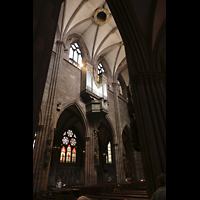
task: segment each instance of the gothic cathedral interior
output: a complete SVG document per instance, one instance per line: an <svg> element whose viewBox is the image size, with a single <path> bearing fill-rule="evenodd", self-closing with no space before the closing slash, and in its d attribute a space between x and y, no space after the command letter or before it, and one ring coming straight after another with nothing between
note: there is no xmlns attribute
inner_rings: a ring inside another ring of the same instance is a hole
<svg viewBox="0 0 200 200"><path fill-rule="evenodd" d="M165 113L166 83L165 79L166 61L166 27L165 0L154 0L137 2L132 0L120 1L106 0L69 0L61 1L48 0L35 3L35 8L33 28L34 33L33 48L33 101L34 105L33 142L33 191L46 190L48 186L54 187L60 178L63 185L67 187L82 185L89 186L110 182L120 183L128 180L137 181L146 180L147 191L150 198L158 185L155 177L161 173L166 173L166 128Z"/></svg>

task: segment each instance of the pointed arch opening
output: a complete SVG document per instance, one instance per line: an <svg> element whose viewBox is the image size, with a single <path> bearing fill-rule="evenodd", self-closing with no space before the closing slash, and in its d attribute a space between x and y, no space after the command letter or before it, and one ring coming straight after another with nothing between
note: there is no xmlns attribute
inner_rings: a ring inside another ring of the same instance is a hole
<svg viewBox="0 0 200 200"><path fill-rule="evenodd" d="M84 120L80 110L81 108L74 103L71 103L62 110L57 122L56 130L54 138L52 157L50 168L49 183L54 186L60 177L62 184L65 184L66 188L72 185L79 185L84 184L85 150L85 139L86 129L85 120Z"/></svg>
<svg viewBox="0 0 200 200"><path fill-rule="evenodd" d="M114 134L112 128L110 124L106 118L104 118L99 122L98 127L98 132L97 136L98 140L98 146L96 145L95 153L96 152L100 153L98 154L98 158L100 160L96 163L99 163L97 169L97 182L99 183L108 182L112 182L116 181L116 172L115 157L114 144L114 140L113 136Z"/></svg>

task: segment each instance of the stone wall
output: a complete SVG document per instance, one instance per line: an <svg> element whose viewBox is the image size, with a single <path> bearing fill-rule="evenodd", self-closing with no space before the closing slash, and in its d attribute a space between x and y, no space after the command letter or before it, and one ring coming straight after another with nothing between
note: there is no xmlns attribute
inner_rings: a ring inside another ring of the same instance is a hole
<svg viewBox="0 0 200 200"><path fill-rule="evenodd" d="M81 70L66 60L66 53L64 52L61 58L59 63L54 47L52 52L48 74L46 81L42 103L41 111L45 112L48 107L48 97L52 91L52 90L56 90L55 95L55 100L52 101L52 105L54 105L52 112L52 121L50 121L53 127L50 127L56 129L56 125L60 115L64 108L72 102L76 101L79 105L86 116L86 107L84 102L80 95L81 81ZM116 174L117 178L111 178L120 182L125 180L125 176L121 169L123 161L121 159L123 158L122 153L122 131L126 125L130 128L130 120L128 115L127 100L123 97L119 95L117 86L113 87L113 84L108 89L108 111L107 118L110 122L112 127L114 137L113 140L113 148L115 152L113 152L115 162L116 166ZM47 187L48 179L49 179L50 161L47 168L43 169L46 177L42 177L42 180L37 180L37 177L41 177L41 175L37 175L37 169L36 165L43 166L42 159L37 161L37 156L38 152L44 150L45 146L38 146L37 144L41 140L46 141L50 135L46 134L40 134L36 139L36 145L34 151L35 156L33 161L36 168L34 182L40 181L40 183L35 190L44 189ZM97 173L91 173L91 170L96 169L93 167L91 167L91 163L94 163L93 160L92 152L94 152L93 135L93 131L95 128L95 123L91 122L88 125L89 134L87 133L88 142L87 149L91 155L87 159L85 167L89 167L88 173L89 179L86 176L87 181L87 185L97 184ZM54 68L55 69L56 61L58 66L57 85L53 89L49 85L54 81L52 74ZM116 95L118 99L119 113L117 113L117 119L116 116L116 109L114 101L116 101ZM60 112L56 110L56 104L60 104ZM41 122L45 124L44 115L41 115ZM112 77L108 77L108 83L112 83ZM120 121L121 125L117 124L115 120ZM55 172L57 178L60 172ZM52 141L50 146L53 147L53 141ZM87 169L82 171L86 173ZM88 156L88 153L84 154Z"/></svg>

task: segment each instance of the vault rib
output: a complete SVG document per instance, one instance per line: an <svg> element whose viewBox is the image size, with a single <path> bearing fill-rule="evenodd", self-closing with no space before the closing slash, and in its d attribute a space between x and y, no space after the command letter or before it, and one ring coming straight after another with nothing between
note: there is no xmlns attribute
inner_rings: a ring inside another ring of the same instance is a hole
<svg viewBox="0 0 200 200"><path fill-rule="evenodd" d="M85 1L82 1L78 6L70 18L64 30L63 35L63 37L66 33L70 25L74 18L82 7L84 5Z"/></svg>
<svg viewBox="0 0 200 200"><path fill-rule="evenodd" d="M95 34L93 46L92 53L92 59L94 56L94 50L95 46L98 33L99 27L100 26L97 26L96 33Z"/></svg>
<svg viewBox="0 0 200 200"><path fill-rule="evenodd" d="M95 58L96 59L98 52L103 44L108 38L109 36L117 30L117 27L116 27L112 29L104 38L99 45L95 53L94 59Z"/></svg>

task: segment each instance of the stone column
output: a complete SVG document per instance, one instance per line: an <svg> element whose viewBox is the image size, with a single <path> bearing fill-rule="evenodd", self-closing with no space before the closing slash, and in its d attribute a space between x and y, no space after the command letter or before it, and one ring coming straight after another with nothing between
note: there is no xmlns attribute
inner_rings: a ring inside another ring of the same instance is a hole
<svg viewBox="0 0 200 200"><path fill-rule="evenodd" d="M33 187L33 191L46 190L47 188L49 172L51 157L51 152L53 143L54 133L53 121L54 121L53 117L57 111L56 112L57 88L59 79L59 75L60 71L59 69L62 63L63 58L64 46L64 42L59 40L57 43L56 51L56 55L53 66L51 75L47 100L45 107L45 111L43 121L43 126L44 126L39 138L38 136L36 141L39 145L37 147L37 152L38 153L33 156L33 180L34 182Z"/></svg>
<svg viewBox="0 0 200 200"><path fill-rule="evenodd" d="M147 188L148 197L151 198L153 193L158 188L158 182L156 177L162 172L166 172L166 118L165 120L166 112L165 101L166 97L165 84L165 79L160 68L156 68L155 64L152 62L153 58L152 53L148 48L132 4L130 0L107 0L108 5L112 13L122 37L125 45L126 52L126 56L130 82L131 86L131 90L138 131L138 136L141 149L141 154Z"/></svg>
<svg viewBox="0 0 200 200"><path fill-rule="evenodd" d="M136 171L136 180L140 180L143 179L143 180L145 179L144 176L142 163L141 156L141 152L136 152L138 151L134 150L134 156L133 154L135 162L134 164Z"/></svg>
<svg viewBox="0 0 200 200"><path fill-rule="evenodd" d="M120 113L118 97L119 91L118 87L118 83L117 82L113 82L112 84L113 90L114 99L115 115L116 130L118 141L118 145L115 145L115 149L116 163L116 174L117 182L121 182L125 181L125 176L123 168L123 149L122 132L121 126Z"/></svg>
<svg viewBox="0 0 200 200"><path fill-rule="evenodd" d="M89 186L90 184L90 164L89 166L90 160L90 137L88 136L86 137L85 138L85 186Z"/></svg>
<svg viewBox="0 0 200 200"><path fill-rule="evenodd" d="M89 128L88 129L90 133L90 137L86 137L86 141L85 158L86 159L85 166L85 184L86 186L95 185L97 184L97 174L95 166L94 152L95 150L95 139L94 135L95 125L95 118L94 116L94 120L90 119L88 119Z"/></svg>
<svg viewBox="0 0 200 200"><path fill-rule="evenodd" d="M50 170L49 177L48 185L55 186L56 170L57 162L59 159L59 157L60 147L55 146L54 148L53 146L52 153L52 160L53 158L51 168Z"/></svg>
<svg viewBox="0 0 200 200"><path fill-rule="evenodd" d="M88 121L90 133L90 143L89 152L90 156L89 169L90 178L89 183L90 181L89 185L96 185L97 183L97 171L95 167L95 153L94 155L95 149L95 136L97 133L97 124L100 119L99 113L95 114L94 112L92 115L93 116L88 117Z"/></svg>
<svg viewBox="0 0 200 200"><path fill-rule="evenodd" d="M137 120L138 134L139 139L141 148L141 153L145 178L147 186L148 195L151 196L154 191L158 188L157 176L164 171L166 174L166 138L165 109L164 102L165 96L163 91L161 91L164 86L165 79L161 72L151 71L145 71L143 72L139 72L135 74L131 77L131 88L133 99L135 103L135 112Z"/></svg>
<svg viewBox="0 0 200 200"><path fill-rule="evenodd" d="M53 44L60 10L61 4L63 0L34 0L33 3L33 138L37 126L38 120L39 112L41 105L45 84L50 61Z"/></svg>
<svg viewBox="0 0 200 200"><path fill-rule="evenodd" d="M96 112L98 113L93 113L88 115L87 117L88 121L88 129L89 133L87 137L86 136L86 141L85 148L86 146L85 153L85 185L87 186L92 185L96 185L97 183L97 170L96 165L100 164L99 163L99 161L95 163L95 150L99 151L98 142L98 133L97 126L100 120L102 119L103 115L101 115L101 113Z"/></svg>

